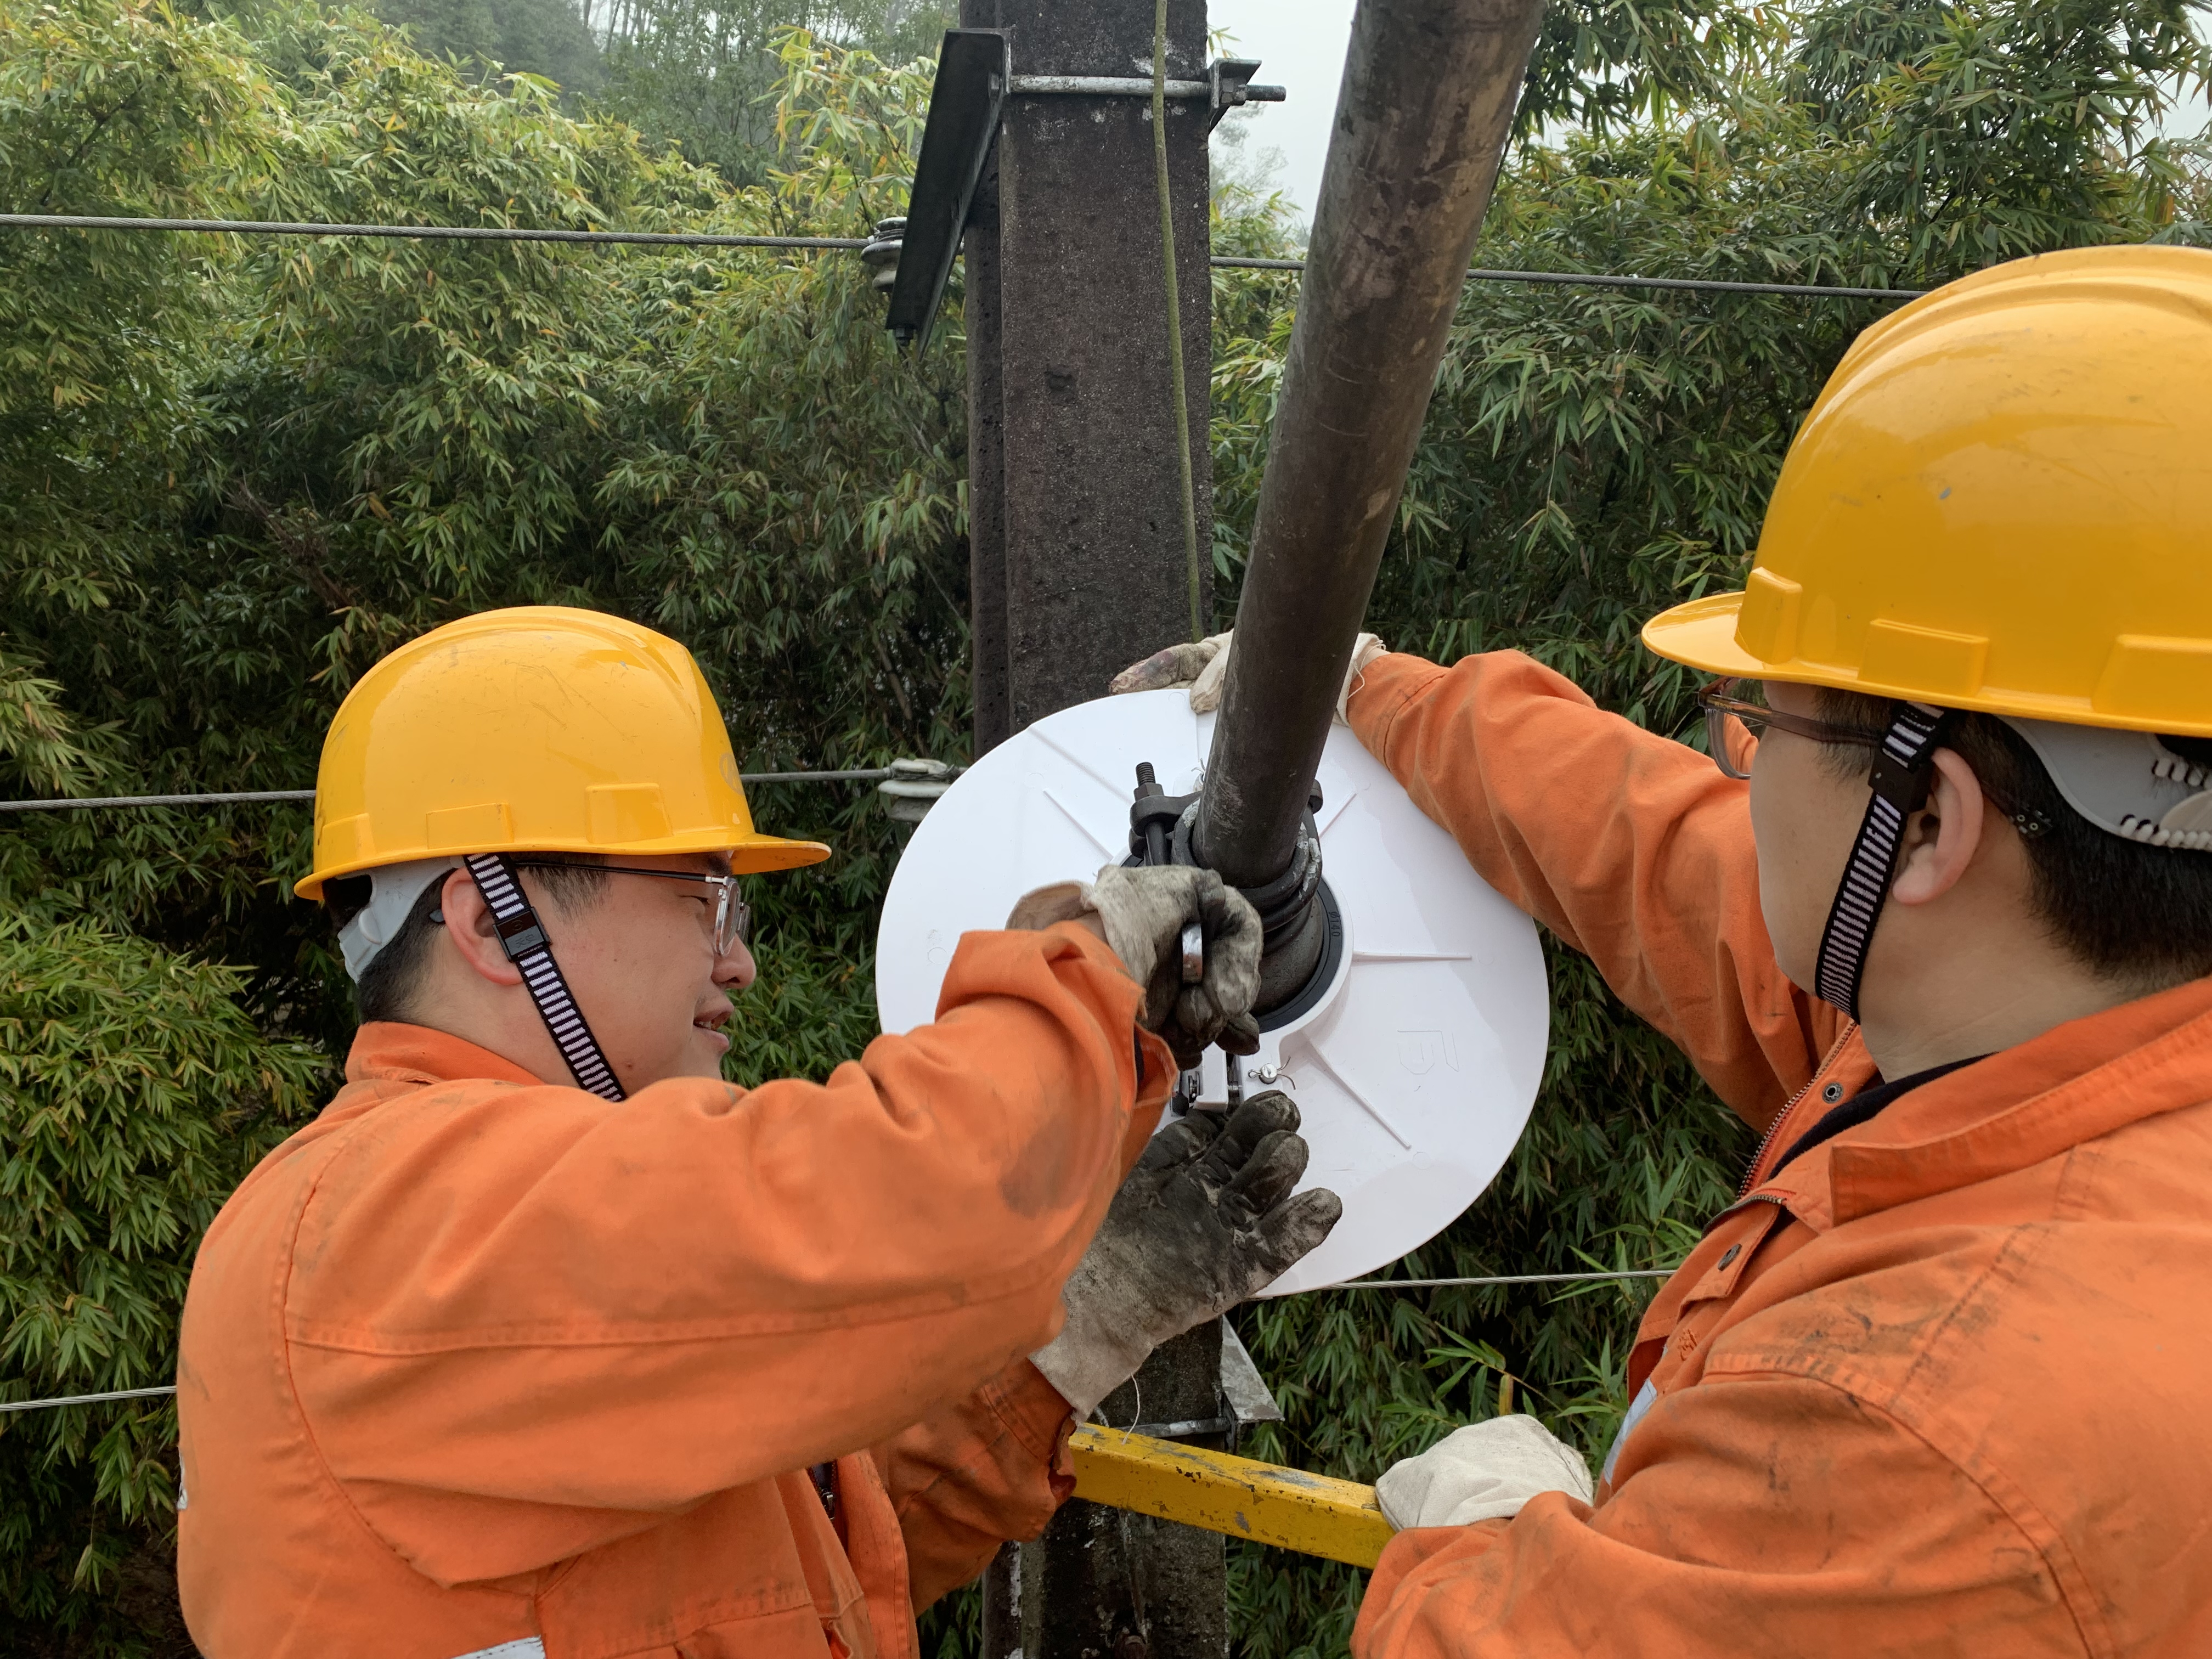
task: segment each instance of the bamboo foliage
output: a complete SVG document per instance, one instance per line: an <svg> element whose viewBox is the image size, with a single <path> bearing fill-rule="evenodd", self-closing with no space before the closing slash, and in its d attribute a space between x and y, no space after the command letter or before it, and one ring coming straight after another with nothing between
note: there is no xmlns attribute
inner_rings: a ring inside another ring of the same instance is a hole
<svg viewBox="0 0 2212 1659"><path fill-rule="evenodd" d="M240 1008L240 975L83 921L51 925L0 918L0 1370L7 1398L139 1387L167 1382L175 1373L177 1322L191 1248L225 1194L308 1111L330 1078L326 1058L307 1043L268 1040ZM0 1630L40 1626L106 1647L115 1641L104 1615L138 1535L165 1528L176 1503L173 1408L161 1400L0 1418Z"/></svg>
<svg viewBox="0 0 2212 1659"><path fill-rule="evenodd" d="M0 241L0 781L9 794L301 787L337 698L385 649L455 616L503 603L588 603L662 627L698 653L749 768L966 757L965 384L957 298L927 355L894 353L859 264L840 255L9 233ZM2172 0L1662 9L1581 0L1550 17L1480 264L1915 287L2037 247L2206 234L2206 156L2160 99L2202 90L2197 12ZM278 6L240 26L110 0L0 0L0 202L42 210L860 235L903 206L930 72L796 31L757 39L768 62L742 169L695 166L714 123L671 94L650 142L623 120L569 115L542 80L462 75L362 16ZM0 821L1 1389L19 1397L154 1376L197 1231L260 1147L312 1104L350 1033L349 1004L320 915L286 896L307 854L304 813L263 807ZM1463 302L1370 619L1391 642L1432 655L1527 648L1632 720L1684 733L1687 684L1634 644L1651 610L1740 577L1780 454L1823 376L1878 302L1478 286ZM1510 1398L1596 1455L1612 1436L1642 1289L1618 1285L1304 1297L1243 1310L1238 1323L1290 1413L1261 1455L1357 1479ZM1746 1139L1662 1040L1621 1011L1584 961L1553 948L1552 1057L1530 1129L1492 1192L1403 1269L1416 1277L1665 1264L1726 1198ZM0 1633L9 1650L122 1654L167 1638L131 1586L159 1582L165 1545L164 1411L0 1419ZM740 1009L732 1076L820 1075L869 1038L873 916L899 842L862 789L776 787L754 802L766 827L838 846L818 870L755 880L763 979ZM1217 621L1232 612L1297 287L1291 276L1221 271L1213 283ZM1250 1656L1342 1652L1361 1576L1254 1548L1237 1559L1235 1630ZM1238 189L1216 199L1218 250L1295 252L1281 204ZM931 1614L926 1651L969 1651L971 1600Z"/></svg>

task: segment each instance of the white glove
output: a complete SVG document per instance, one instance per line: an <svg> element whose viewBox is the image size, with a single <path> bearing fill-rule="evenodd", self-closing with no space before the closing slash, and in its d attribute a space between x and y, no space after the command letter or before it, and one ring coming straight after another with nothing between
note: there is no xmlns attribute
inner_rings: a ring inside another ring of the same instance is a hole
<svg viewBox="0 0 2212 1659"><path fill-rule="evenodd" d="M1009 929L1038 929L1089 913L1097 914L1109 944L1146 993L1139 1022L1164 1037L1185 1070L1194 1066L1208 1045L1218 1042L1227 1052L1249 1055L1258 1048L1258 1030L1249 1010L1258 988L1262 931L1256 910L1214 872L1182 865L1135 868L1109 866L1101 869L1094 884L1061 883L1033 890L1018 902L1007 921ZM1182 932L1191 921L1199 921L1205 945L1204 975L1195 985L1182 982Z"/></svg>
<svg viewBox="0 0 2212 1659"><path fill-rule="evenodd" d="M1222 700L1233 641L1233 629L1197 642L1173 645L1120 672L1109 685L1109 694L1188 687L1192 710L1201 714L1217 708ZM1358 634L1335 708L1336 720L1348 724L1347 708L1349 695L1358 687L1366 667L1389 650L1375 634Z"/></svg>
<svg viewBox="0 0 2212 1659"><path fill-rule="evenodd" d="M1515 1516L1526 1503L1541 1492L1561 1492L1586 1504L1593 1499L1593 1484L1583 1455L1558 1439L1533 1415L1501 1416L1460 1428L1421 1455L1394 1464L1376 1482L1376 1497L1383 1513L1395 1528L1461 1526Z"/></svg>
<svg viewBox="0 0 2212 1659"><path fill-rule="evenodd" d="M1342 1212L1340 1200L1326 1188L1291 1195L1308 1164L1296 1105L1281 1091L1268 1091L1244 1101L1232 1113L1193 1112L1154 1136L1109 1206L1106 1218L1061 1293L1067 1319L1058 1338L1030 1358L1081 1418L1135 1372L1157 1346L1227 1311L1271 1283L1324 1240Z"/></svg>

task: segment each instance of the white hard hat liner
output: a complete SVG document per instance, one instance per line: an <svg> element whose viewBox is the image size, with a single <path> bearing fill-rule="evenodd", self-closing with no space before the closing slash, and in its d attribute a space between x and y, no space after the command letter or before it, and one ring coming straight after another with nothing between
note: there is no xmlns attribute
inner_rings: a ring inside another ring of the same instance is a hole
<svg viewBox="0 0 2212 1659"><path fill-rule="evenodd" d="M2152 733L2001 715L2033 747L2063 798L2078 814L2110 833L2155 846L2212 851L2212 774L2171 750Z"/></svg>

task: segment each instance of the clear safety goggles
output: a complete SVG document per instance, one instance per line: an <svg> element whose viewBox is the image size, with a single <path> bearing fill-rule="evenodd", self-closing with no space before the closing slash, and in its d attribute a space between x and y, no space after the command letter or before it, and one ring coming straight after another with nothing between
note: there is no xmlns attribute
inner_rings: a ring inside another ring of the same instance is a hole
<svg viewBox="0 0 2212 1659"><path fill-rule="evenodd" d="M611 874L622 874L700 884L715 890L711 939L716 957L727 955L737 945L751 943L752 919L749 904L739 896L737 876L659 870L633 866L578 866L556 860L516 859L512 861L520 867L591 869Z"/></svg>

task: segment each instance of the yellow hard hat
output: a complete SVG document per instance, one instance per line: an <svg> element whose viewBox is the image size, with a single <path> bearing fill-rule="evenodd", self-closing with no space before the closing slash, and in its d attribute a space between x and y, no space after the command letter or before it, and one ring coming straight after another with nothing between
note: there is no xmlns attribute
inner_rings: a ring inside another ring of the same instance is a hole
<svg viewBox="0 0 2212 1659"><path fill-rule="evenodd" d="M325 880L368 869L433 857L522 850L636 854L727 852L737 872L792 869L828 858L829 847L756 832L728 735L709 690L689 652L675 641L623 618L576 608L525 607L489 611L436 629L384 657L354 686L334 719L322 750L315 799L313 872L295 887L299 896L319 899Z"/></svg>
<svg viewBox="0 0 2212 1659"><path fill-rule="evenodd" d="M2212 737L2212 251L2130 246L2042 255L1990 268L1915 301L1863 332L1830 379L1790 449L1773 491L1746 592L1702 598L1653 618L1642 638L1656 653L1717 674L1805 683L1960 709L2138 731Z"/></svg>

